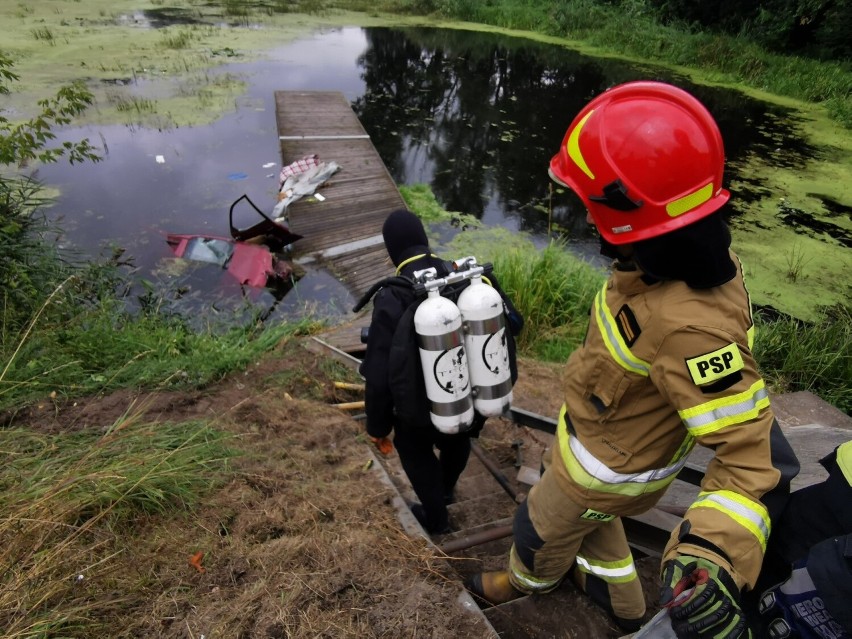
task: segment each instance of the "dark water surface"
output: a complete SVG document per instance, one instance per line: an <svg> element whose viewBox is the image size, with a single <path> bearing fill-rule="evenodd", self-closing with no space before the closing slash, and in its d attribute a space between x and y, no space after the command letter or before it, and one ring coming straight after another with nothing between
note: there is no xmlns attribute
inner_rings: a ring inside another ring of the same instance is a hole
<svg viewBox="0 0 852 639"><path fill-rule="evenodd" d="M236 109L209 126L160 130L127 126L101 126L63 131L62 140L87 137L107 151L104 161L96 165L52 165L40 169L39 177L63 192L53 213L61 214L65 245L95 256L107 245L122 246L137 268L137 278L153 281L155 288L182 289L178 307L204 298L222 310L240 298L240 289L212 266L175 274L164 233L204 233L228 237L228 206L244 193L269 211L274 203L280 166L273 94L277 90L334 90L342 92L352 105L398 184L428 183L445 209L473 214L487 224L528 231L542 241L547 237L547 205L552 204L554 221L577 243L592 241L579 204L565 193L550 198L546 168L570 121L588 100L612 85L635 79L665 79L694 93L717 118L724 137L729 164L725 184L737 181L732 214L738 215L736 202L766 195L766 188L755 178L736 173L750 154L770 155L778 166L799 166L815 152L800 141L792 115L784 108L756 101L737 92L694 85L682 77L620 61L588 57L563 48L495 34L433 29L343 28L318 33L272 51L268 60L227 65L210 72L237 74L249 84L246 93L237 100ZM306 303L315 303L322 314L346 313L353 303L349 294L323 271L309 271L294 291L279 301L267 291L252 291L250 297L261 306L273 307L276 316L301 313ZM145 82L134 83L128 90L145 97Z"/></svg>

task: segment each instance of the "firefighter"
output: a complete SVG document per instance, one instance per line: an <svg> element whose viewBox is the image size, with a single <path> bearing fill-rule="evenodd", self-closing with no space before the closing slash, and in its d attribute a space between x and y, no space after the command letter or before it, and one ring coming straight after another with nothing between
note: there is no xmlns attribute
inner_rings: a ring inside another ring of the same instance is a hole
<svg viewBox="0 0 852 639"><path fill-rule="evenodd" d="M752 355L754 327L740 262L732 251L722 210L730 195L722 186L724 155L720 131L707 109L689 93L665 83L643 81L622 84L594 98L574 119L549 167L552 180L577 192L587 208L587 219L599 229L602 253L614 259L611 274L594 300L585 341L569 358L557 434L542 476L515 514L508 570L474 575L468 589L490 603L501 603L525 594L551 592L567 575L626 631L638 629L646 612L645 600L620 518L648 511L661 498L696 444L715 450L699 495L671 536L662 559L662 603L669 603L687 585L700 580L688 600L677 599L678 636L746 637L739 593L755 585L769 534L771 517L780 509L799 464L773 416L767 391Z"/></svg>
<svg viewBox="0 0 852 639"><path fill-rule="evenodd" d="M365 356L359 372L365 377L365 405L367 420L367 433L380 452L387 455L396 447L403 468L420 502L411 505L411 511L429 534L442 534L450 531L447 506L454 501L454 488L468 461L471 449L470 439L478 435L486 419L476 412L471 429L453 434L442 433L429 423L429 412L425 389L409 380L390 380L388 365L392 341L405 311L416 300L413 289L395 286L384 286L375 294ZM409 211L401 209L389 213L382 230L385 247L398 275L413 277L413 272L434 267L439 278L449 274L447 263L431 252L425 230L419 218ZM409 406L426 406L422 419L400 420L390 384L409 390L396 395L411 395L406 399L399 399ZM517 336L524 320L505 296L492 274L489 281L503 296L508 308L509 329ZM417 357L416 342L412 342L413 357ZM410 339L414 340L413 327L404 327L411 330Z"/></svg>

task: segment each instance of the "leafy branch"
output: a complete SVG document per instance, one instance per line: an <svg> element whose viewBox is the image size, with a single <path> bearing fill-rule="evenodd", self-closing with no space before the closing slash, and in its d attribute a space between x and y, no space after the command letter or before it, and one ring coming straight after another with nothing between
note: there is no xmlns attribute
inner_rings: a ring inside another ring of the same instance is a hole
<svg viewBox="0 0 852 639"><path fill-rule="evenodd" d="M96 148L86 139L76 142L66 141L56 146L49 146L55 138L54 128L70 124L74 118L84 112L93 103L93 95L80 80L59 89L56 95L38 102L41 112L27 121L16 123L12 122L0 113L0 165L12 165L25 166L29 161L54 162L65 156L71 164L86 161L96 162L101 159ZM14 62L4 54L0 52L0 94L7 95L11 93L10 85L19 80L19 75L12 70Z"/></svg>

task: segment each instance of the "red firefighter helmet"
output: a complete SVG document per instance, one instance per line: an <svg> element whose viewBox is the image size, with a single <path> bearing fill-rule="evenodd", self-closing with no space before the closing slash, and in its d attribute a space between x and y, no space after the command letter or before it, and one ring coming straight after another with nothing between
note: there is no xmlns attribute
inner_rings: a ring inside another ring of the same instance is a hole
<svg viewBox="0 0 852 639"><path fill-rule="evenodd" d="M716 123L705 107L694 97L682 89L661 82L639 81L619 85L596 97L578 114L567 130L560 150L551 160L549 172L554 180L572 189L581 197L601 235L612 244L626 244L666 234L709 215L725 204L731 194L721 186L724 161L723 142Z"/></svg>

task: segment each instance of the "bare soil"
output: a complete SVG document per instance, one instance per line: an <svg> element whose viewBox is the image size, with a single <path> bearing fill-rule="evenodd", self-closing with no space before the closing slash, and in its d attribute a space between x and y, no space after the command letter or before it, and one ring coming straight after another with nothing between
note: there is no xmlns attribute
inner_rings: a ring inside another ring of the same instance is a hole
<svg viewBox="0 0 852 639"><path fill-rule="evenodd" d="M386 637L488 637L492 631L479 616L465 611L458 601L461 590L458 566L422 537L406 533L393 506L394 491L381 478L360 422L333 404L361 399L359 392L334 389L334 380L358 381L357 374L341 364L305 349L303 341L293 340L282 344L260 362L201 391L141 393L129 391L61 403L52 398L0 418L0 423L48 433L78 429L106 429L130 409L144 411L145 420L162 426L190 420L207 420L235 436L232 446L240 452L231 462L233 476L222 486L214 487L194 511L139 519L131 529L115 532L111 550L118 553L110 572L86 583L89 598L102 599L98 620L105 630L95 636L147 638ZM544 415L555 416L559 405L561 367L523 360L514 405ZM620 636L602 614L582 602L575 612L584 625L601 628L600 634L574 633L569 610L548 636ZM490 430L488 423L480 442L505 463L513 461L512 433ZM486 512L465 515L497 518L486 499L481 506ZM188 560L201 551L200 570ZM515 506L510 501L504 511L510 515Z"/></svg>

